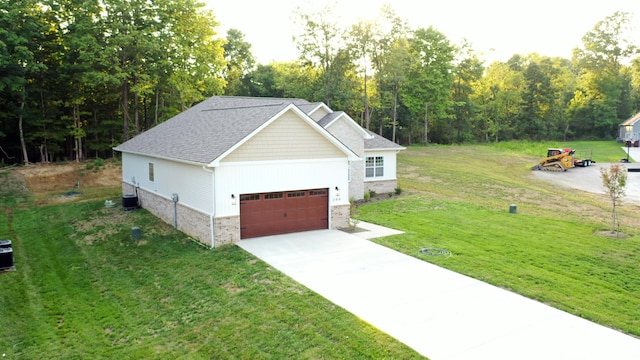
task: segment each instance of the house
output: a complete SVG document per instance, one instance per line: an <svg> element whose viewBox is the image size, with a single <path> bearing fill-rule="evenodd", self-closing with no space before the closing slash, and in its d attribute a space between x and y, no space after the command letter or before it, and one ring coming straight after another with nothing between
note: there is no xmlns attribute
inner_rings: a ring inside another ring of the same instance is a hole
<svg viewBox="0 0 640 360"><path fill-rule="evenodd" d="M618 139L619 141L627 143L627 146L633 146L638 147L640 140L640 111L634 115L620 124L619 129Z"/></svg>
<svg viewBox="0 0 640 360"><path fill-rule="evenodd" d="M187 234L212 247L236 242L240 239L306 230L348 227L350 211L350 198L362 199L365 191L390 192L397 188L396 169L396 153L404 148L362 128L344 112L335 112L322 103L312 103L301 99L259 98L214 96L116 147L122 153L123 199L135 196L139 205Z"/></svg>

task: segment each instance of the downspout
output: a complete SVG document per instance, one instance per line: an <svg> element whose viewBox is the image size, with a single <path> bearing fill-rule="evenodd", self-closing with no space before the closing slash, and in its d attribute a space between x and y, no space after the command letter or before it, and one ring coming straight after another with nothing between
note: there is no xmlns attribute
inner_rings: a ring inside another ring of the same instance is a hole
<svg viewBox="0 0 640 360"><path fill-rule="evenodd" d="M211 249L215 249L215 237L214 220L216 209L216 203L215 180L214 170L209 170L206 166L202 166L202 169L206 172L210 172L212 177L212 181L213 203L213 209L209 217L210 222L211 236Z"/></svg>
<svg viewBox="0 0 640 360"><path fill-rule="evenodd" d="M179 197L177 193L173 193L172 196L172 200L174 204L174 229L178 229L177 222L177 203L179 199Z"/></svg>

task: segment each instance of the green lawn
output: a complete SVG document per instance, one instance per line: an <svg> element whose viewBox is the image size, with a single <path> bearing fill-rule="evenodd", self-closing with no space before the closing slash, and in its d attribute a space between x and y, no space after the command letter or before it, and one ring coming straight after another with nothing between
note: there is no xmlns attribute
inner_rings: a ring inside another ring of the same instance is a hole
<svg viewBox="0 0 640 360"><path fill-rule="evenodd" d="M537 158L541 158L545 156L548 148L570 148L576 150L577 155L584 154L589 154L593 156L593 160L600 162L617 162L626 157L626 151L621 150L624 144L613 141L575 141L561 142L563 141L545 142L510 141L508 142L492 143L487 145L487 147L498 150L507 151L513 154L521 154L530 155Z"/></svg>
<svg viewBox="0 0 640 360"><path fill-rule="evenodd" d="M6 354L5 359L176 359L318 359L402 359L421 358L419 354L300 285L235 246L206 250L144 210L128 212L103 206L104 199L119 199L119 188L84 191L78 198L60 204L40 206L12 176L0 171L0 238L12 238L17 270L0 274L0 308L5 309L0 319L0 353ZM530 169L544 154L547 146L578 146L567 144L504 143L495 145L411 147L398 155L399 184L403 194L359 206L358 218L402 230L407 233L377 240L382 244L449 269L492 283L627 333L640 337L640 210L638 205L625 202L620 208L621 230L633 237L625 239L612 239L594 235L594 231L609 228L609 201L602 196L566 190L533 177ZM593 148L596 161L625 157L618 143L580 143ZM426 256L418 250L429 247L450 250L452 257ZM143 233L142 241L131 241L132 226L139 226ZM510 204L517 204L517 214L508 213Z"/></svg>
<svg viewBox="0 0 640 360"><path fill-rule="evenodd" d="M12 238L17 270L0 274L0 309L0 353L3 359L365 359L416 359L422 357L411 349L285 276L237 247L230 246L212 250L203 248L144 210L125 212L120 208L105 208L102 200L80 200L57 205L33 206L27 197L14 192L4 192L4 211L0 212L0 239ZM143 233L142 241L131 241L132 226L139 226ZM0 189L9 189L1 185L11 182L5 172L0 174ZM119 197L117 188L111 190L111 200Z"/></svg>
<svg viewBox="0 0 640 360"><path fill-rule="evenodd" d="M640 223L640 204L623 203L620 214L622 231L633 236L625 239L613 239L595 235L593 231L609 229L610 201L602 195L571 191L534 178L529 168L538 157L524 155L516 149L523 144L506 144L499 146L449 146L413 147L399 154L399 185L404 190L403 196L386 201L361 205L358 210L360 219L404 230L406 234L376 240L381 244L441 266L511 290L561 309L640 337L640 245L637 228ZM583 143L600 150L599 158L621 158L624 153L615 142L607 143ZM424 256L419 250L430 247L452 251L453 257ZM508 211L511 204L517 204L517 215ZM582 171L578 168L569 171Z"/></svg>

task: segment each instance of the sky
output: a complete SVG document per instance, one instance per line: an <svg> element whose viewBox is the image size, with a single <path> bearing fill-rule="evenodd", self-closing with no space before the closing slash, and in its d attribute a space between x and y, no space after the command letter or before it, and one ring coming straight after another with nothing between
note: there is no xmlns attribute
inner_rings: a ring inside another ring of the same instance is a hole
<svg viewBox="0 0 640 360"><path fill-rule="evenodd" d="M245 40L251 44L253 53L259 63L267 64L273 61L293 61L299 56L292 39L295 29L292 18L294 10L300 7L304 13L312 13L330 3L336 6L340 26L346 26L361 20L375 18L383 4L389 4L399 17L407 21L412 29L433 27L442 33L454 44L461 44L465 38L486 61L506 61L513 55L535 53L553 57L558 56L570 59L573 49L582 45L581 38L599 22L617 11L630 12L637 24L634 35L640 44L640 2L636 0L531 0L527 1L513 0L314 0L203 0L220 24L218 31L220 37L225 37L229 28L239 29L245 36Z"/></svg>

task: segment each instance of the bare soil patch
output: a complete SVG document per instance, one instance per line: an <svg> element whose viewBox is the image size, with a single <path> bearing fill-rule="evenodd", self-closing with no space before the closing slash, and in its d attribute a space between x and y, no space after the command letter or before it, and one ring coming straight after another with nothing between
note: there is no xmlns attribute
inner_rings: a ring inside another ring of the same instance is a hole
<svg viewBox="0 0 640 360"><path fill-rule="evenodd" d="M4 193L21 194L25 194L29 192L29 187L24 177L19 173L10 169L7 170L3 169L2 172L7 174L6 175L0 184L3 187L2 192Z"/></svg>
<svg viewBox="0 0 640 360"><path fill-rule="evenodd" d="M64 164L39 164L26 166L18 169L17 172L23 176L30 190L35 193L46 192L53 192L70 191L79 187L80 191L83 187L91 188L105 186L118 186L121 182L121 167L112 164L108 164L98 170L88 169L85 163L66 163Z"/></svg>

